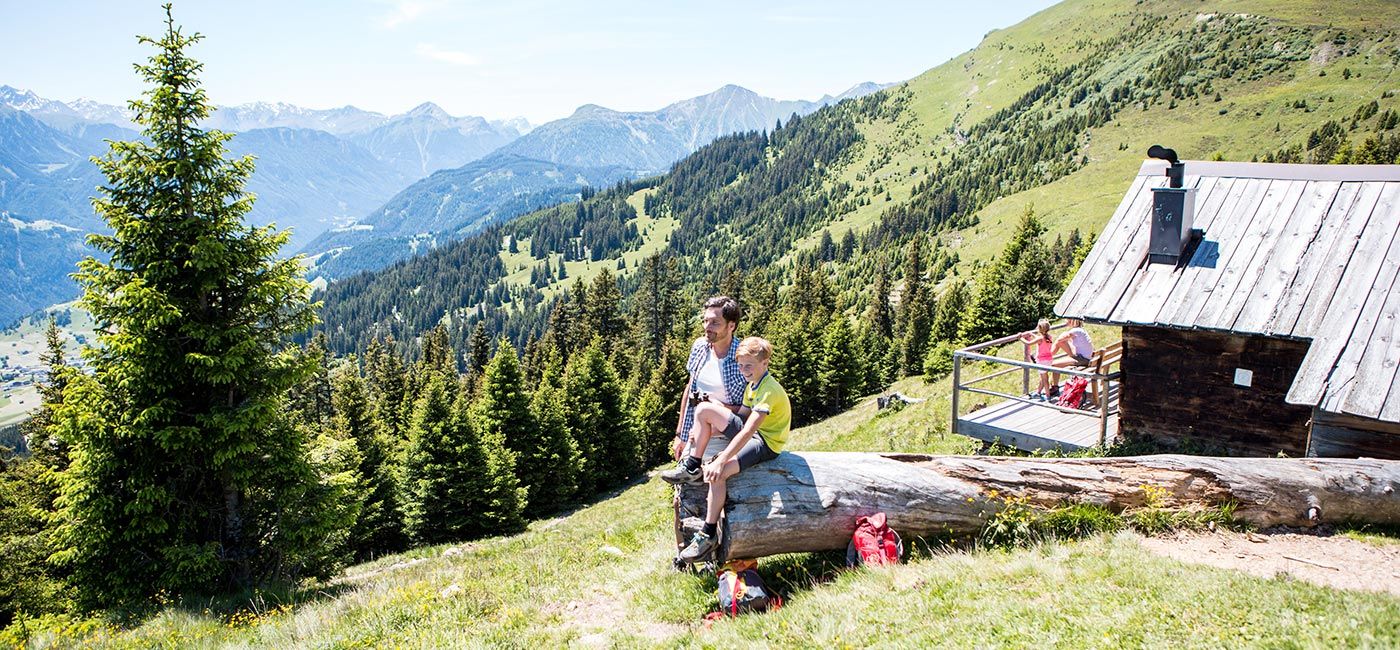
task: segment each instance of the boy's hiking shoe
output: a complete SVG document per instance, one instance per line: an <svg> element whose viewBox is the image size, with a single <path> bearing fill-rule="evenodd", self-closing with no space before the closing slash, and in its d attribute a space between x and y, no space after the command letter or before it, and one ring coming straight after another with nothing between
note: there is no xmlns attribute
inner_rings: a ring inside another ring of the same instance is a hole
<svg viewBox="0 0 1400 650"><path fill-rule="evenodd" d="M679 559L684 562L691 563L702 561L710 556L714 551L716 544L714 537L707 535L702 531L696 533L692 538L690 544L679 553Z"/></svg>
<svg viewBox="0 0 1400 650"><path fill-rule="evenodd" d="M697 468L694 472L690 472L683 466L678 466L671 469L660 472L660 478L667 483L674 485L700 483L703 479L701 470Z"/></svg>

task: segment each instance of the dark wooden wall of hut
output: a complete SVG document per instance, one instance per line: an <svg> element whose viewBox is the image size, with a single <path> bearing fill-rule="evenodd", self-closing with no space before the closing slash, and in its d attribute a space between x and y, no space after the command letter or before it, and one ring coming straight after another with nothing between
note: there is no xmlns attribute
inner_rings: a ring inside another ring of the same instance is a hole
<svg viewBox="0 0 1400 650"><path fill-rule="evenodd" d="M1128 326L1123 328L1122 381L1120 431L1126 441L1142 440L1179 448L1187 452L1273 457L1280 452L1297 457L1305 455L1311 407L1291 405L1283 400L1308 349L1308 342L1211 332ZM1245 388L1233 384L1237 367L1253 371L1252 386Z"/></svg>
<svg viewBox="0 0 1400 650"><path fill-rule="evenodd" d="M1374 419L1316 410L1313 415L1313 423L1309 445L1309 455L1323 457L1365 457L1400 460L1400 424L1386 422Z"/></svg>

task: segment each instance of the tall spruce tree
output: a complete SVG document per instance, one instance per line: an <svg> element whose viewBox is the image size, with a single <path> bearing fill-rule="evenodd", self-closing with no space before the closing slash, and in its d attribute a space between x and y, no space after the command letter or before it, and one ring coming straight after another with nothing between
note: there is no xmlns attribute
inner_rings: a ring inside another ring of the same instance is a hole
<svg viewBox="0 0 1400 650"><path fill-rule="evenodd" d="M817 420L826 411L822 405L821 367L822 359L822 337L812 335L812 331L821 331L812 318L799 315L785 309L777 314L770 325L769 337L774 348L772 363L772 373L789 395L794 426Z"/></svg>
<svg viewBox="0 0 1400 650"><path fill-rule="evenodd" d="M413 542L420 544L436 543L457 538L456 532L474 528L473 515L459 490L466 489L471 478L464 438L469 434L458 430L459 423L454 417L453 408L457 395L457 385L445 373L432 373L425 378L423 389L414 406L409 427L409 441L405 460L403 493L404 529Z"/></svg>
<svg viewBox="0 0 1400 650"><path fill-rule="evenodd" d="M334 414L331 426L344 437L355 442L359 455L357 468L357 493L360 503L359 515L350 531L350 543L356 559L363 560L382 554L402 550L405 544L402 526L402 516L394 473L392 449L367 390L365 382L352 362L341 365L332 377Z"/></svg>
<svg viewBox="0 0 1400 650"><path fill-rule="evenodd" d="M604 356L601 341L596 339L572 359L567 366L564 383L567 399L567 413L571 433L578 446L584 470L579 481L580 488L588 493L615 487L636 473L639 461L637 440L629 419L623 411L620 381L616 372Z"/></svg>
<svg viewBox="0 0 1400 650"><path fill-rule="evenodd" d="M640 268L638 288L633 295L632 321L638 346L640 362L650 367L659 359L668 337L674 328L681 309L678 298L679 290L679 280L674 258L664 259L658 254L644 259Z"/></svg>
<svg viewBox="0 0 1400 650"><path fill-rule="evenodd" d="M530 408L538 427L537 462L550 467L549 480L535 483L528 495L529 507L533 515L541 515L556 511L569 502L578 490L580 456L568 423L568 408L563 387L563 366L556 349L551 351L542 361L541 377L530 403Z"/></svg>
<svg viewBox="0 0 1400 650"><path fill-rule="evenodd" d="M278 259L290 233L244 223L254 198L243 190L253 167L253 158L227 159L225 145L232 135L197 127L212 111L198 79L202 67L185 52L202 37L181 32L166 5L166 32L158 39L140 38L158 52L136 69L151 87L132 105L143 139L112 143L108 154L94 161L107 179L94 204L112 232L89 236L89 244L111 257L83 259L75 276L83 289L82 304L97 322L99 346L84 351L94 371L90 380L70 382L56 416L61 434L72 446L72 463L65 475L59 560L72 568L83 603L98 606L137 601L162 590L172 593L207 592L320 569L304 541L328 522L318 516L316 473L309 468L305 436L281 421L286 393L309 369L285 343L288 336L309 329L315 319L299 258Z"/></svg>
<svg viewBox="0 0 1400 650"><path fill-rule="evenodd" d="M613 354L626 335L628 326L621 312L621 292L614 274L604 267L595 277L584 300L582 319L580 323L580 333L590 339L596 336L602 345L605 356L611 358Z"/></svg>
<svg viewBox="0 0 1400 650"><path fill-rule="evenodd" d="M820 406L826 415L838 414L850 407L860 395L865 382L865 376L861 351L849 322L845 316L838 314L826 328L821 341L822 350L820 368L821 395Z"/></svg>
<svg viewBox="0 0 1400 650"><path fill-rule="evenodd" d="M633 425L637 435L643 464L648 466L663 462L670 457L669 446L673 438L680 397L688 380L685 365L689 342L672 336L663 348L658 364L651 370L649 382L642 387L632 408Z"/></svg>
<svg viewBox="0 0 1400 650"><path fill-rule="evenodd" d="M407 436L407 422L413 402L407 396L406 368L402 360L393 353L394 342L391 337L383 343L377 338L372 339L365 352L365 376L375 413L375 418L380 424L392 447L398 449Z"/></svg>
<svg viewBox="0 0 1400 650"><path fill-rule="evenodd" d="M471 336L469 351L469 365L468 372L474 376L481 376L492 357L491 343L484 321L478 321Z"/></svg>
<svg viewBox="0 0 1400 650"><path fill-rule="evenodd" d="M477 395L471 407L474 430L482 437L498 437L515 456L515 473L528 496L527 509L538 491L537 487L547 483L557 469L549 449L543 444L539 424L530 408L530 394L525 390L516 351L509 343L502 343L494 356L484 368Z"/></svg>
<svg viewBox="0 0 1400 650"><path fill-rule="evenodd" d="M910 241L906 253L904 272L904 287L901 297L899 317L900 329L901 374L910 375L921 373L926 350L929 340L929 331L932 315L929 287L924 276L926 269L923 236L916 236Z"/></svg>
<svg viewBox="0 0 1400 650"><path fill-rule="evenodd" d="M1028 206L1015 232L994 262L984 267L978 278L975 292L960 331L965 341L980 341L1007 335L1033 327L1038 319L1050 316L1062 285L1063 277L1056 268L1049 248L1041 238L1046 229L1035 216L1033 206Z"/></svg>
<svg viewBox="0 0 1400 650"><path fill-rule="evenodd" d="M961 322L967 310L971 292L966 281L957 279L938 299L930 329L930 337L932 341L958 342L959 338Z"/></svg>

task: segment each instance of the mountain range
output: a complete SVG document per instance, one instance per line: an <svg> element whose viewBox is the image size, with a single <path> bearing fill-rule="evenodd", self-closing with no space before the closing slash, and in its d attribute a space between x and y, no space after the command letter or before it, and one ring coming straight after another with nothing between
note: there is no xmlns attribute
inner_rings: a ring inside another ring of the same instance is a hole
<svg viewBox="0 0 1400 650"><path fill-rule="evenodd" d="M475 233L494 222L578 196L581 188L606 186L621 180L662 173L676 161L724 134L769 130L795 115L806 115L826 105L878 91L885 86L864 82L836 96L827 95L816 101L786 101L767 98L739 86L727 85L709 94L677 102L656 111L623 113L592 104L581 107L568 117L544 124L472 164L432 175L403 190L380 209L348 227L328 230L303 250L317 258L313 274L331 279L356 271L378 269L417 253L422 243L432 246Z"/></svg>
<svg viewBox="0 0 1400 650"><path fill-rule="evenodd" d="M578 196L582 186L601 187L625 178L654 173L722 133L766 128L792 114L805 114L824 104L879 89L876 84L861 84L842 94L811 102L772 100L733 85L653 112L625 113L589 106L538 129L522 118L502 120L453 116L430 102L393 117L356 108L314 109L264 102L217 108L202 126L238 133L229 145L232 155L254 155L259 160L246 188L259 197L248 218L257 225L273 223L293 231L288 253L304 248L320 265L315 272L330 277L376 268L478 230L483 225ZM76 230L46 230L44 249L58 256L53 264L27 268L25 284L0 284L0 324L52 303L49 294L71 297L77 290L66 277L72 263L88 252L81 243L86 233L104 229L89 203L103 179L89 158L106 153L106 141L138 138L128 109L83 99L61 102L8 86L0 86L0 210L20 224L54 222ZM0 238L0 257L33 260L39 238L17 236ZM56 249L49 239L65 239ZM433 179L434 172L452 172Z"/></svg>

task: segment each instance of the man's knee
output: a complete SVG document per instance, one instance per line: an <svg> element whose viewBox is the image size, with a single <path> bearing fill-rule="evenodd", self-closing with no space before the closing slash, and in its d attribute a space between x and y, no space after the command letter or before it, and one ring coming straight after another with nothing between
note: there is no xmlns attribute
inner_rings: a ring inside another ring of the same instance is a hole
<svg viewBox="0 0 1400 650"><path fill-rule="evenodd" d="M717 422L723 423L727 421L729 410L718 404L713 402L705 402L696 407L696 418L704 418L709 422L713 424Z"/></svg>

